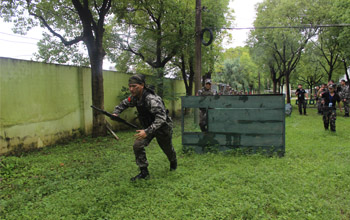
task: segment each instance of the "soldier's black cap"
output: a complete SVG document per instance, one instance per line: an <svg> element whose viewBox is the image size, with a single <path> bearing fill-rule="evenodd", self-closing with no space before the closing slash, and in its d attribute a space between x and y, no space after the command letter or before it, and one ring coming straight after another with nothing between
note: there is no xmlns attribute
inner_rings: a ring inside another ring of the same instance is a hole
<svg viewBox="0 0 350 220"><path fill-rule="evenodd" d="M136 74L132 75L129 79L129 84L143 84L141 83L145 84L145 76L141 74Z"/></svg>

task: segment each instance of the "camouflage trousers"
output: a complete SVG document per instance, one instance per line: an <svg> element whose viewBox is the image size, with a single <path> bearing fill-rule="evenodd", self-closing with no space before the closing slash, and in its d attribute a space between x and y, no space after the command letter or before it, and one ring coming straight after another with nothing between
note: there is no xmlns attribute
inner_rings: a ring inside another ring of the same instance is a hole
<svg viewBox="0 0 350 220"><path fill-rule="evenodd" d="M206 110L202 110L201 108L200 112L199 119L200 120L199 125L202 132L208 131L207 130L207 112Z"/></svg>
<svg viewBox="0 0 350 220"><path fill-rule="evenodd" d="M141 139L141 140L136 139L133 146L134 154L135 154L136 164L141 168L148 167L148 163L146 155L145 147L148 146L151 141L152 141L155 137L160 147L167 157L170 162L175 161L176 161L176 153L173 147L172 142L172 127L166 124L156 131L154 135L148 135L145 139Z"/></svg>
<svg viewBox="0 0 350 220"><path fill-rule="evenodd" d="M336 127L336 110L332 108L324 107L323 110L323 116L324 128L328 130L329 124L330 126L331 131L335 131Z"/></svg>
<svg viewBox="0 0 350 220"><path fill-rule="evenodd" d="M349 115L349 104L350 100L348 99L346 99L345 103L343 100L344 107L345 115Z"/></svg>

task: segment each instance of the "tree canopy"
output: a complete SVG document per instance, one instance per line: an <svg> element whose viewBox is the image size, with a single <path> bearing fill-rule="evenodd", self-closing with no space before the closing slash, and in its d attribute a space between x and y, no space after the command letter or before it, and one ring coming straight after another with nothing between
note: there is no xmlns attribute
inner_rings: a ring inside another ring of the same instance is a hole
<svg viewBox="0 0 350 220"><path fill-rule="evenodd" d="M349 32L349 28L340 26L336 24L349 24L348 15L344 15L349 9L349 5L348 1L338 0L334 1L318 0L266 0L257 5L257 17L254 23L256 29L251 31L249 40L252 56L257 64L266 72L270 72L270 77L273 83L273 91L276 92L278 87L283 84L286 84L287 90L287 102L290 102L289 98L290 96L289 88L290 80L297 81L302 80L311 84L319 83L320 79L327 80L339 78L341 69L347 70L349 65L348 50L349 46L343 36L348 36Z"/></svg>

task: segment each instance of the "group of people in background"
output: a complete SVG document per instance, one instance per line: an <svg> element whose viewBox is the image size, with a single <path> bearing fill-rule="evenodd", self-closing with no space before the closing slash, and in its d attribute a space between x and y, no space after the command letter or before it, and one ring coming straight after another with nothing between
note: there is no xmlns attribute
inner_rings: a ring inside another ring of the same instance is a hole
<svg viewBox="0 0 350 220"><path fill-rule="evenodd" d="M349 117L350 90L349 85L345 80L341 80L339 88L332 79L327 84L323 84L316 87L315 98L317 105L318 110L318 114L322 115L324 126L326 130L336 131L336 127L335 123L336 119L336 105L342 113L341 101L344 105L344 109L345 113L344 117ZM297 97L298 109L300 115L307 115L306 109L307 105L308 95L307 91L303 87L300 83L295 93ZM229 87L219 93L211 89L211 85L212 83L210 79L206 79L204 88L198 91L197 95L203 96L220 94L218 95L230 95L235 94L232 89ZM207 131L206 118L206 109L201 109L200 114L200 126L202 131ZM239 93L235 93L238 95L241 95Z"/></svg>
<svg viewBox="0 0 350 220"><path fill-rule="evenodd" d="M349 117L349 113L350 91L349 84L347 84L345 80L341 80L339 88L332 79L327 84L323 84L316 87L315 99L317 104L318 114L322 115L323 117L324 128L328 131L329 127L331 131L336 131L336 124L335 126L336 118L336 105L342 113L341 101L344 105L344 110L345 112L344 117ZM303 89L301 84L299 84L297 89L295 93L297 97L298 101L299 113L306 115L306 105L308 97L307 92ZM301 112L303 108L304 112Z"/></svg>
<svg viewBox="0 0 350 220"><path fill-rule="evenodd" d="M216 93L219 95L248 95L249 93L242 90L238 91L239 90L235 90L231 87L230 86L226 86L226 88L222 87L222 89L219 89L221 90Z"/></svg>

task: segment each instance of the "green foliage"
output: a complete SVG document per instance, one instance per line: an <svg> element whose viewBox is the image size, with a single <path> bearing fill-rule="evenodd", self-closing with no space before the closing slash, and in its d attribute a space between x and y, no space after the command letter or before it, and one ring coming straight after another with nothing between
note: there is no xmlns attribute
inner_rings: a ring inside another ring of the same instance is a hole
<svg viewBox="0 0 350 220"><path fill-rule="evenodd" d="M333 6L330 11L330 14L335 21L340 24L349 24L350 22L350 2L346 0L336 0L332 1L334 3ZM343 58L346 58L348 62L349 60L350 62L350 46L348 42L348 40L350 37L350 32L349 28L340 28L342 29L338 29L338 35L335 35L343 54Z"/></svg>
<svg viewBox="0 0 350 220"><path fill-rule="evenodd" d="M151 176L150 180L131 183L128 179L137 173L132 147L134 132L117 132L121 139L117 142L111 137L93 139L88 137L79 138L70 143L49 147L17 157L1 157L0 206L0 215L2 219L165 219L313 219L322 220L350 218L350 146L348 140L348 119L338 116L336 133L324 131L321 116L316 114L316 109L308 109L308 116L301 116L294 114L286 119L286 156L281 158L233 153L182 154L180 124L176 121L173 144L178 154L178 170L170 173L168 160L154 140L146 150L150 164L149 168Z"/></svg>
<svg viewBox="0 0 350 220"><path fill-rule="evenodd" d="M37 60L41 60L45 62L65 63L85 66L89 64L89 59L81 52L85 50L82 45L65 45L57 36L59 35L68 42L77 38L82 35L83 24L72 2L68 1L27 1L20 0L16 1L2 1L0 8L2 18L6 21L11 21L16 25L13 27L14 32L24 34L29 30L36 26L40 26L46 29L49 25L52 31L57 34L53 38L53 34L43 33L43 39L38 43L39 51L35 56ZM98 21L99 18L97 10L92 7L91 8L92 17Z"/></svg>
<svg viewBox="0 0 350 220"><path fill-rule="evenodd" d="M309 89L314 87L315 86L327 81L327 74L323 71L321 66L319 63L319 56L317 56L315 50L317 50L317 48L313 45L315 44L309 44L306 48L304 53L302 55L300 63L297 67L296 69L296 73L294 74L292 79L293 83L292 84L292 88L296 88L299 83L303 84L304 88L308 88Z"/></svg>
<svg viewBox="0 0 350 220"><path fill-rule="evenodd" d="M88 67L90 63L89 58L81 52L85 51L85 47L83 51L82 49L84 46L80 44L76 44L68 46L66 46L61 42L56 40L50 35L46 33L43 33L43 39L38 42L39 52L34 54L36 59L36 60L48 63L68 64Z"/></svg>
<svg viewBox="0 0 350 220"><path fill-rule="evenodd" d="M128 87L123 86L122 85L121 92L118 96L119 100L123 100L129 97L130 96L130 92Z"/></svg>
<svg viewBox="0 0 350 220"><path fill-rule="evenodd" d="M294 85L300 80L310 86L316 83L321 76L326 81L330 79L338 80L343 75L345 71L344 67L349 65L350 57L348 40L350 32L348 28L330 27L309 28L259 29L251 31L249 43L252 49L252 56L265 72L269 73L275 87L277 83L283 84L289 75ZM333 1L321 0L265 0L257 6L257 18L254 25L258 27L281 27L310 25L314 26L322 24L347 24L350 20L347 12L350 10L350 6L348 1L340 0Z"/></svg>
<svg viewBox="0 0 350 220"><path fill-rule="evenodd" d="M259 75L257 66L254 62L250 54L248 47L236 47L238 48L230 49L226 50L222 57L223 61L218 64L218 68L214 78L218 82L228 84L235 89L244 90L244 91L248 89L250 91L254 90L258 90L259 85L258 84L259 78L258 80Z"/></svg>

